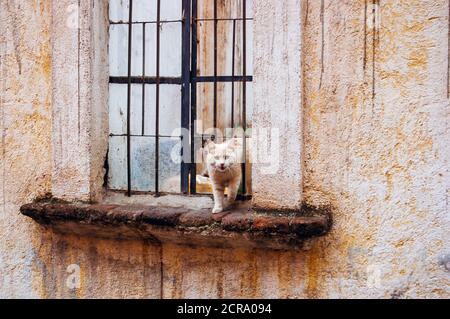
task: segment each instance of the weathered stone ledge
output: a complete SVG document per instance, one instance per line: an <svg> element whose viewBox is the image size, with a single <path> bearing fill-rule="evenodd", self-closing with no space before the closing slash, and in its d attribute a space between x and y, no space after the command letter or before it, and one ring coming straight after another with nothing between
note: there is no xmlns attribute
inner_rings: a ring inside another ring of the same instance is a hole
<svg viewBox="0 0 450 319"><path fill-rule="evenodd" d="M125 205L111 204L60 203L51 201L26 204L21 207L21 213L33 219L46 227L50 227L57 232L105 238L124 239L142 239L157 243L166 242L194 246L269 248L274 249L300 249L304 240L312 237L324 235L331 228L331 216L329 210L306 207L298 212L258 212L253 210L247 205L242 205L231 211L213 216L209 208L193 209L129 204Z"/></svg>

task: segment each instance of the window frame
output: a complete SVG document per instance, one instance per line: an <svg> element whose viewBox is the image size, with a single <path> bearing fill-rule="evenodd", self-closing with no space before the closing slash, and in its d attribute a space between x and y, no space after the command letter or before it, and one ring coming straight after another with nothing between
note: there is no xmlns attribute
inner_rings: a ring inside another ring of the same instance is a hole
<svg viewBox="0 0 450 319"><path fill-rule="evenodd" d="M69 201L101 201L106 191L104 182L108 137L108 0L52 0L52 15L59 18L52 19L51 28L52 52L52 139L53 157L52 180L52 196ZM299 209L303 202L302 188L303 183L302 172L302 80L301 67L302 19L303 5L301 0L282 0L281 10L272 11L271 0L258 0L253 3L253 96L254 104L252 116L253 134L262 129L279 128L279 136L288 137L280 140L278 169L269 174L264 172L265 163L252 162L252 202L254 206L269 209ZM76 27L69 26L69 21L76 21ZM280 189L289 191L280 196Z"/></svg>

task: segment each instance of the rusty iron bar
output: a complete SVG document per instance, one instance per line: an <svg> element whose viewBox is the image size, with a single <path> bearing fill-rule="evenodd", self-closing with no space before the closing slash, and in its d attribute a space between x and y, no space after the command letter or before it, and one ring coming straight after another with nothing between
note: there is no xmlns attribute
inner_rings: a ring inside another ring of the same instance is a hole
<svg viewBox="0 0 450 319"><path fill-rule="evenodd" d="M190 0L183 0L182 4L183 10L182 35L182 54L181 73L182 77L181 100L181 124L184 130L189 129L189 98L190 76L190 65L189 61L190 55L190 41L191 5ZM189 145L189 138L182 139L182 148L181 152L182 160L181 164L180 189L183 194L187 194L189 190L189 175L190 167L189 163L186 163L184 158L186 154L190 154Z"/></svg>
<svg viewBox="0 0 450 319"><path fill-rule="evenodd" d="M201 83L202 82L213 82L214 80L217 82L239 82L248 81L252 81L252 76L238 76L234 75L236 76L216 76L218 77L210 76L199 76L192 79L193 81Z"/></svg>
<svg viewBox="0 0 450 319"><path fill-rule="evenodd" d="M150 134L130 134L131 137L151 137L153 138L157 136L158 135ZM160 133L159 137L166 138L172 138L177 137L181 139L182 138L183 138L182 136L166 135L161 135ZM112 137L123 137L128 135L126 134L116 134L110 133L109 136Z"/></svg>
<svg viewBox="0 0 450 319"><path fill-rule="evenodd" d="M131 196L131 127L130 123L131 115L131 59L132 53L131 55L132 49L132 16L133 0L130 0L129 5L129 10L128 33L128 71L127 94L127 196Z"/></svg>
<svg viewBox="0 0 450 319"><path fill-rule="evenodd" d="M139 76L131 76L130 78L126 76L110 76L110 83L121 84L126 84L130 79L132 84L156 84L158 78L151 76L147 76L143 77ZM245 78L242 76L235 75L233 76L217 76L216 78L217 82L242 82ZM175 84L182 85L182 79L178 77L169 77L159 76L159 84ZM207 82L214 82L214 76L192 76L191 79L192 82L202 83ZM246 75L245 80L250 83L254 77Z"/></svg>
<svg viewBox="0 0 450 319"><path fill-rule="evenodd" d="M159 145L159 115L160 93L160 23L161 5L161 1L157 0L157 12L156 35L156 91L155 98L156 102L155 105L156 109L155 116L155 136L156 134L155 141L155 194L158 195L159 193L159 152L160 154Z"/></svg>
<svg viewBox="0 0 450 319"><path fill-rule="evenodd" d="M145 83L146 82L142 81L142 117L141 122L142 120L141 129L142 135L146 134L145 133ZM146 47L145 42L146 35L145 32L146 24L144 23L142 24L143 30L143 46L142 65L142 79L146 78L145 77L145 58L146 50L145 52Z"/></svg>
<svg viewBox="0 0 450 319"><path fill-rule="evenodd" d="M243 152L242 175L242 193L245 197L247 191L246 188L246 131L247 127L246 110L246 71L247 73L246 66L246 26L246 0L243 0L243 17L242 24L243 22L242 28L243 28L242 32L243 44L243 80L242 95L243 93L242 100L242 124L244 132L243 141Z"/></svg>
<svg viewBox="0 0 450 319"><path fill-rule="evenodd" d="M196 21L198 13L197 0L192 0L192 4L191 15L192 17L191 26L191 75L190 73L191 89L190 121L191 156L190 175L190 194L196 194L196 175L197 167L195 161L195 152L196 148L195 137L195 122L197 118L197 82L191 80L197 76L197 25Z"/></svg>
<svg viewBox="0 0 450 319"><path fill-rule="evenodd" d="M214 44L214 85L213 100L214 98L213 105L213 122L214 130L218 129L217 128L217 44L218 30L217 9L217 0L214 0L214 8L213 12L214 18L214 35L213 33L214 39L213 38Z"/></svg>
<svg viewBox="0 0 450 319"><path fill-rule="evenodd" d="M235 83L234 79L235 75L235 52L236 32L236 19L233 19L232 36L232 81L231 86L232 84L231 91L231 128L234 128L234 109L235 89Z"/></svg>
<svg viewBox="0 0 450 319"><path fill-rule="evenodd" d="M245 19L245 20L250 21L254 19L250 18L241 18L235 17L237 18L216 18L218 19L210 18L201 18L195 19L193 20L197 22L206 21L204 22L211 21L241 21Z"/></svg>
<svg viewBox="0 0 450 319"><path fill-rule="evenodd" d="M145 77L138 76L140 77L134 76L129 77L117 76L114 76L110 77L110 83L114 83L121 84L127 83L130 79L132 84L156 84L157 82L157 78L153 76L143 76ZM159 79L159 83L162 84L181 84L181 78L177 77L161 77L160 75Z"/></svg>
<svg viewBox="0 0 450 319"><path fill-rule="evenodd" d="M158 22L159 21L131 21L131 24L157 24ZM160 20L159 23L161 26L161 24L174 23L180 23L184 21L182 20ZM126 25L130 24L130 22L116 21L110 21L110 24L113 25L118 25L122 24Z"/></svg>

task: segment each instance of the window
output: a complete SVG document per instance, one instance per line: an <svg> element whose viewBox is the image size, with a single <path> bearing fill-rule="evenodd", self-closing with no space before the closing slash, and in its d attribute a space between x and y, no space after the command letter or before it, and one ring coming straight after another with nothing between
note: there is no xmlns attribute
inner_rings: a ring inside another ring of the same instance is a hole
<svg viewBox="0 0 450 319"><path fill-rule="evenodd" d="M251 126L252 90L252 18L251 0L110 0L109 13L110 20L109 41L110 74L109 95L109 125L110 129L108 161L108 189L126 191L130 195L135 192L168 193L210 193L210 184L199 176L203 169L201 148L207 139L219 140L225 133L237 128L247 131ZM243 179L240 195L251 195L251 171L246 137L244 145L246 159L243 165Z"/></svg>

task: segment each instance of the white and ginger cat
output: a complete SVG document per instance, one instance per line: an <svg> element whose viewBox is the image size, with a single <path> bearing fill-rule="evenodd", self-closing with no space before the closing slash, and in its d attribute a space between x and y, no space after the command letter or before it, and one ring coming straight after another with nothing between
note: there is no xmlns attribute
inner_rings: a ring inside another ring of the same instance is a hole
<svg viewBox="0 0 450 319"><path fill-rule="evenodd" d="M213 214L219 213L234 203L241 181L241 167L242 147L238 138L233 138L221 144L216 144L212 141L209 141L205 146L207 171L212 185L214 201L214 207L212 211ZM228 188L226 201L225 202L224 193L226 187Z"/></svg>

